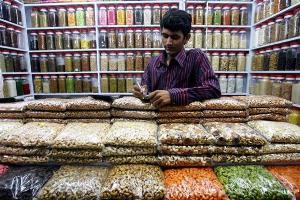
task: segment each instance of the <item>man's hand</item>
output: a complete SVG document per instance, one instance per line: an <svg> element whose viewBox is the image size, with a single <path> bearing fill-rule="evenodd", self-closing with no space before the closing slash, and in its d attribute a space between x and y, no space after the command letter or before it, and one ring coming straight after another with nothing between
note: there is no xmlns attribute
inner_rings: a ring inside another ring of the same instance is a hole
<svg viewBox="0 0 300 200"><path fill-rule="evenodd" d="M171 103L171 99L170 94L167 90L157 90L155 91L151 93L150 92L149 98L150 96L150 101L154 106L159 108L163 106L167 105Z"/></svg>
<svg viewBox="0 0 300 200"><path fill-rule="evenodd" d="M140 99L144 99L142 98L144 97L142 92L140 88L136 85L135 84L132 91L134 96Z"/></svg>

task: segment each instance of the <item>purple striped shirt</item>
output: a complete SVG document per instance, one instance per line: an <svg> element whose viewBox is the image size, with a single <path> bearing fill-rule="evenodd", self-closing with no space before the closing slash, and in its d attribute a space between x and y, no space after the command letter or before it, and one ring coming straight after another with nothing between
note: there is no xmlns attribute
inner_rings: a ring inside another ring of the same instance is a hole
<svg viewBox="0 0 300 200"><path fill-rule="evenodd" d="M168 67L165 61L165 51L158 56L151 59L144 73L142 80L142 84L147 85L149 93L158 90L168 90L170 94L172 104L181 105L185 105L195 101L200 101L213 98L219 98L221 94L219 82L205 53L204 53L199 49L192 49L188 51L182 49L175 58L171 60Z"/></svg>

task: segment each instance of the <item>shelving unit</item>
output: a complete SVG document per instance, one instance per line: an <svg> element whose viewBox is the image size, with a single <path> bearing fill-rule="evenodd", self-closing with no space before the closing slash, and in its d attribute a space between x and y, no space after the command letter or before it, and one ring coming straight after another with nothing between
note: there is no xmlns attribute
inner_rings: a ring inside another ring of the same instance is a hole
<svg viewBox="0 0 300 200"><path fill-rule="evenodd" d="M300 36L296 37L288 39L287 39L280 41L268 44L254 48L251 50L256 50L264 48L271 47L277 45L281 45L287 43L296 41L300 41Z"/></svg>
<svg viewBox="0 0 300 200"><path fill-rule="evenodd" d="M0 19L0 22L6 24L10 25L11 26L24 29L26 27L13 23L3 19Z"/></svg>
<svg viewBox="0 0 300 200"><path fill-rule="evenodd" d="M56 30L54 31L69 29L67 30L72 29L95 29L95 26L68 26L66 27L45 27L33 28L29 28L26 30L31 31L47 30Z"/></svg>
<svg viewBox="0 0 300 200"><path fill-rule="evenodd" d="M5 46L1 46L0 44L0 48L3 49L15 51L23 52L27 52L27 50L18 48L11 47Z"/></svg>
<svg viewBox="0 0 300 200"><path fill-rule="evenodd" d="M300 74L300 71L252 71L249 73L254 74Z"/></svg>

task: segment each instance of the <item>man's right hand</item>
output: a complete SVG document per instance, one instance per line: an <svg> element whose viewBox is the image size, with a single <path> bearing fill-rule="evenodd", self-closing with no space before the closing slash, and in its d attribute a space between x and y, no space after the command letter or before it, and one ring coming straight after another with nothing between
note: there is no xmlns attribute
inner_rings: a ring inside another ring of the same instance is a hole
<svg viewBox="0 0 300 200"><path fill-rule="evenodd" d="M144 97L142 92L140 88L136 85L135 84L132 91L134 96L140 99L144 99L142 98Z"/></svg>

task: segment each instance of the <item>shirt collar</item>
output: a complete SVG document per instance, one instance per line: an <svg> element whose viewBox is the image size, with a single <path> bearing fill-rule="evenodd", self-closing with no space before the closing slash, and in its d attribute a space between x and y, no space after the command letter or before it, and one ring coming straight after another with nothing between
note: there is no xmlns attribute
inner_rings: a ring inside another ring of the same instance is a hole
<svg viewBox="0 0 300 200"><path fill-rule="evenodd" d="M177 55L174 59L178 62L181 67L184 67L184 63L186 58L186 53L184 47ZM161 64L166 65L168 64L165 63L165 59L167 56L165 51L162 52L164 53L161 53L158 59L159 60ZM160 64L159 66L161 66Z"/></svg>

